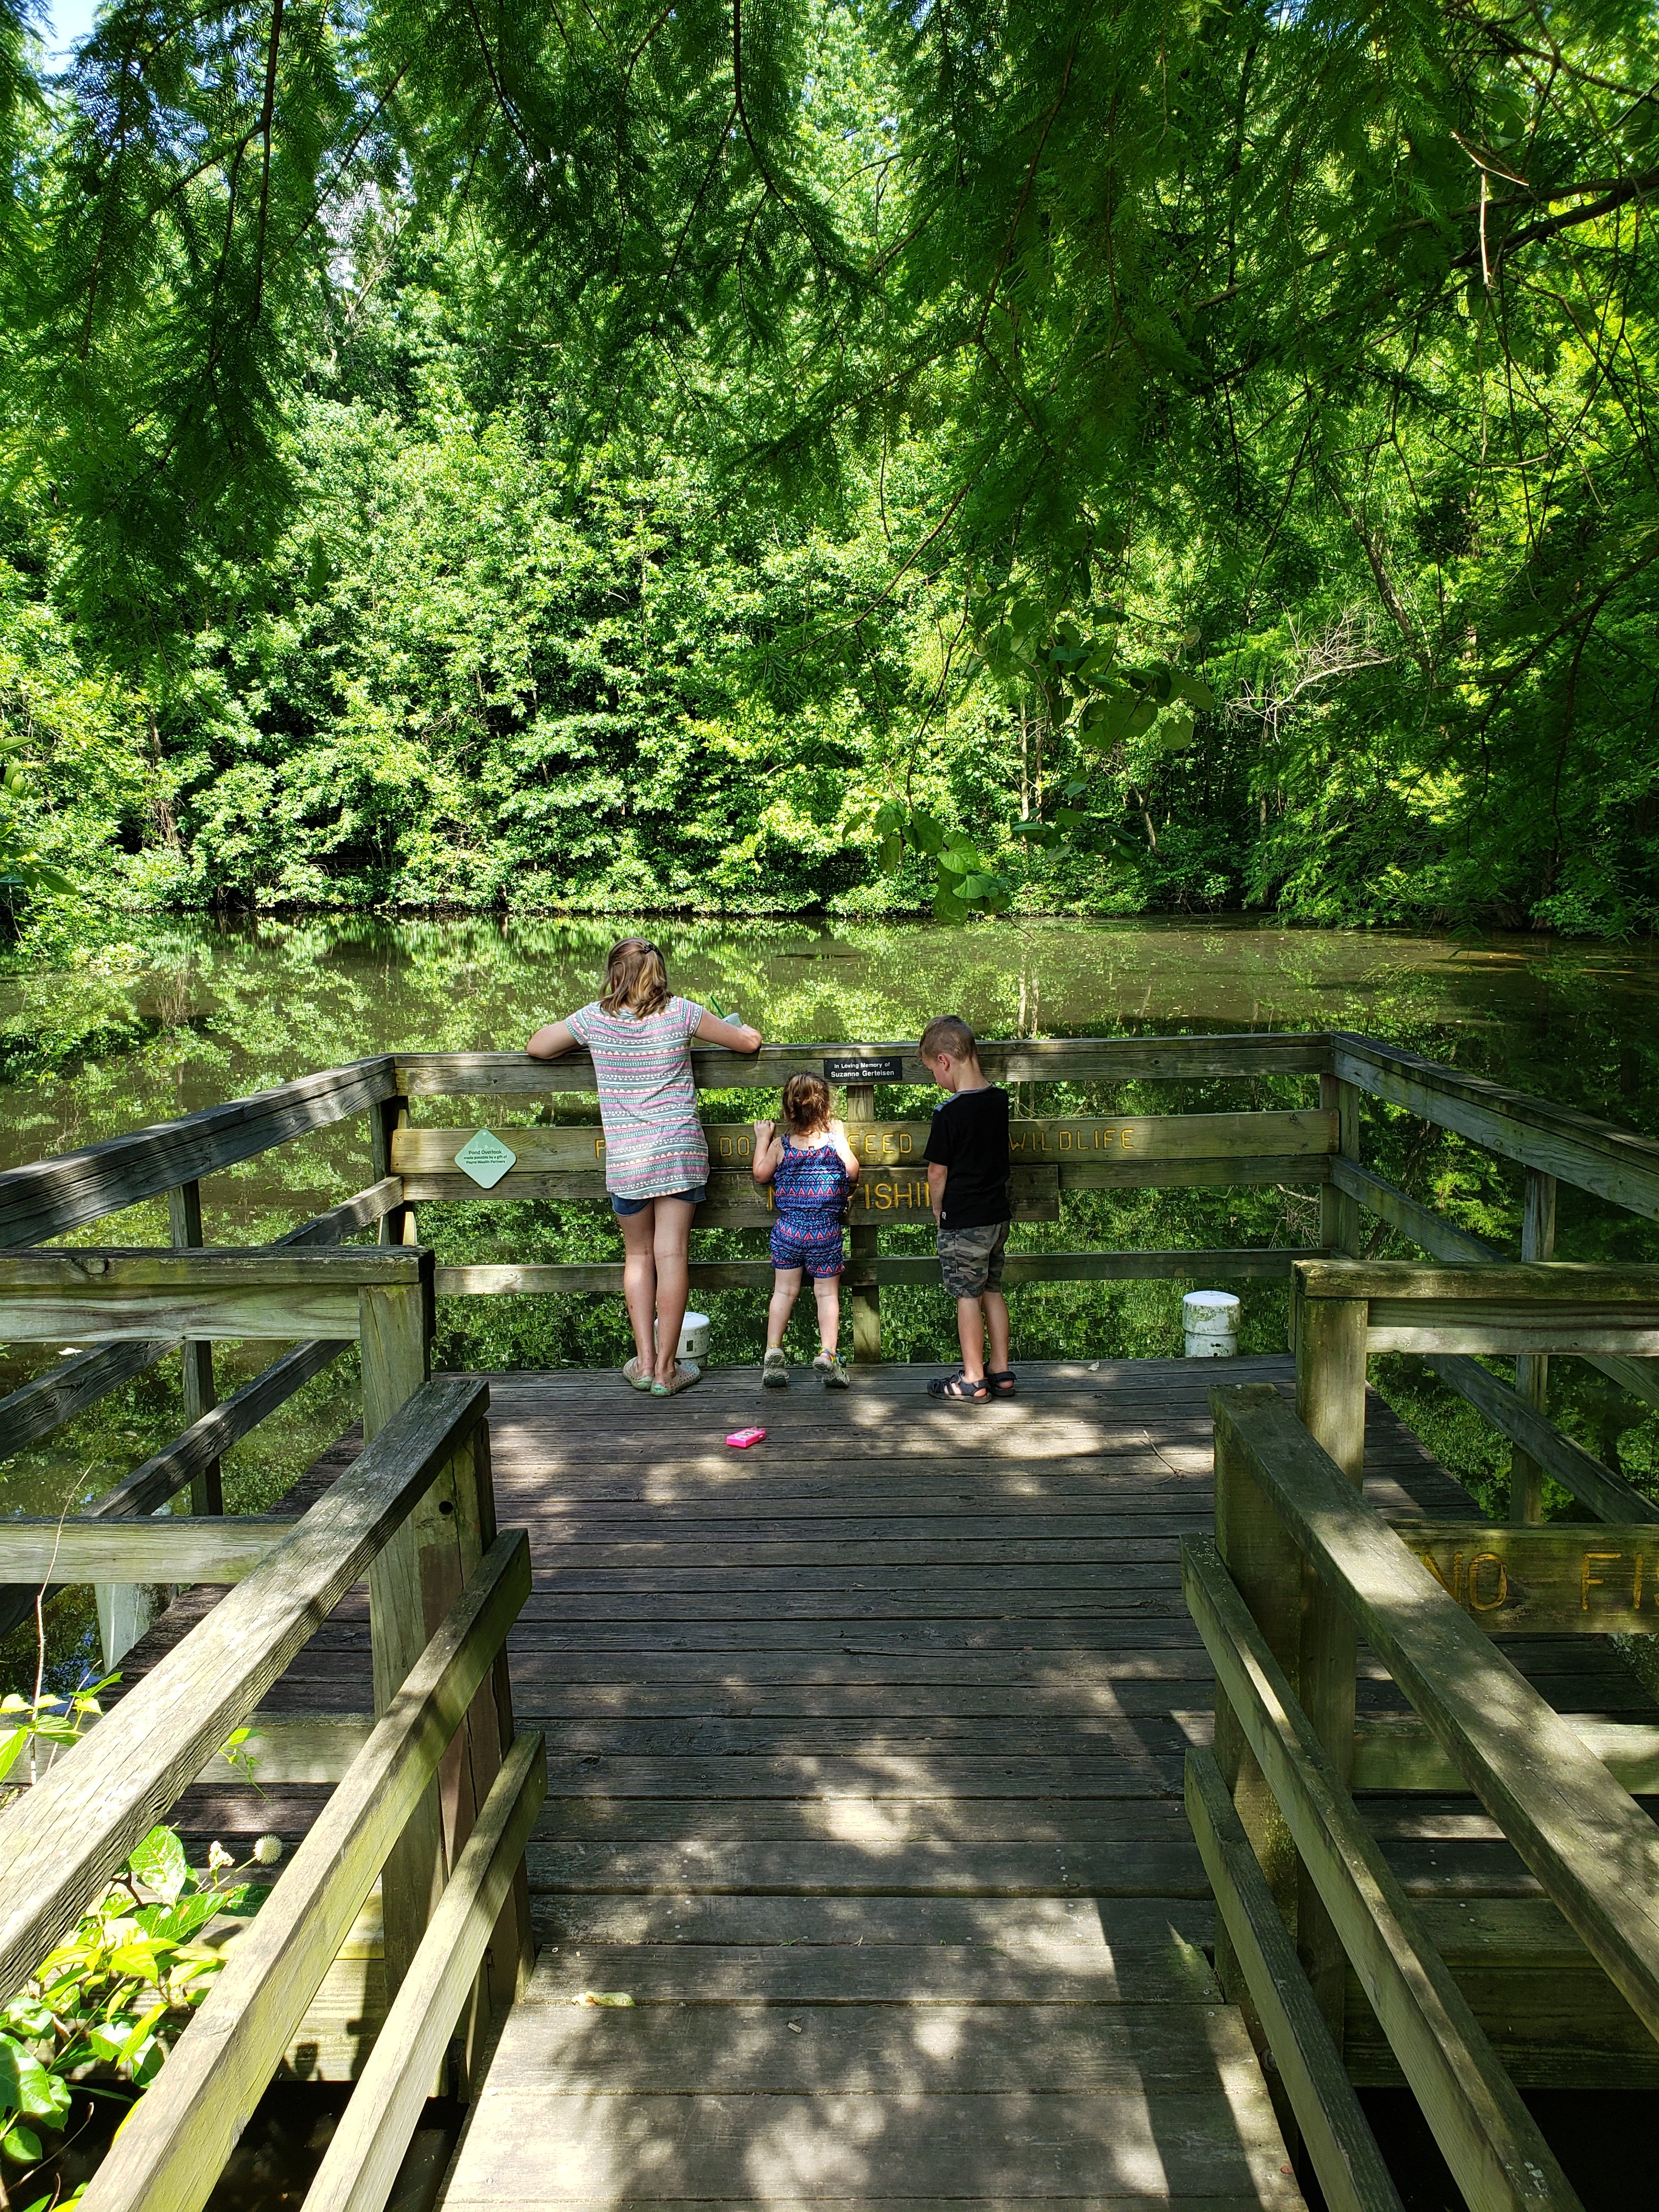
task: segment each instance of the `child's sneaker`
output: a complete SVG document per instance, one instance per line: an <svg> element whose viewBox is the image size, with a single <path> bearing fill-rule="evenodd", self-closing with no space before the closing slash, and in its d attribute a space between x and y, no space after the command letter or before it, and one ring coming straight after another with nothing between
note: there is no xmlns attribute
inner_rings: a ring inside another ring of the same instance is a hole
<svg viewBox="0 0 1659 2212"><path fill-rule="evenodd" d="M836 1353L822 1350L813 1361L813 1370L820 1376L826 1389L846 1389L851 1384L848 1369Z"/></svg>
<svg viewBox="0 0 1659 2212"><path fill-rule="evenodd" d="M762 1365L761 1380L763 1387L773 1389L787 1388L788 1383L787 1361L781 1348L771 1347L765 1352Z"/></svg>

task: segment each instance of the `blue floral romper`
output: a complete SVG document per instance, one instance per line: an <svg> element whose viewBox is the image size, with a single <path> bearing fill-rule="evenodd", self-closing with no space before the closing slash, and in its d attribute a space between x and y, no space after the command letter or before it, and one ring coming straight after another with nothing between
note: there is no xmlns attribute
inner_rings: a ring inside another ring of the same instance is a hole
<svg viewBox="0 0 1659 2212"><path fill-rule="evenodd" d="M787 1139L771 1185L776 1216L770 1237L770 1259L775 1269L803 1269L814 1279L840 1276L844 1264L842 1215L850 1182L844 1164L832 1146L798 1150Z"/></svg>

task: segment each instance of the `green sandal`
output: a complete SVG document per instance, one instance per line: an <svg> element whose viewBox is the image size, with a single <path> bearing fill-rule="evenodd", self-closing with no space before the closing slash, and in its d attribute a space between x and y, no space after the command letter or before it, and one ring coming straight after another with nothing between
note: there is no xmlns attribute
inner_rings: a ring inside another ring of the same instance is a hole
<svg viewBox="0 0 1659 2212"><path fill-rule="evenodd" d="M620 1371L624 1380L636 1391L647 1392L651 1389L653 1378L649 1372L641 1369L639 1358L636 1354L625 1363Z"/></svg>

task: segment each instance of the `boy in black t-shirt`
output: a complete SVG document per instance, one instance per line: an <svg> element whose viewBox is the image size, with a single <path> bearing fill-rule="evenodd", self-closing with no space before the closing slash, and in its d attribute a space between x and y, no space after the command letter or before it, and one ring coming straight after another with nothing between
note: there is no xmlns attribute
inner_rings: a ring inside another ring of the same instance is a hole
<svg viewBox="0 0 1659 2212"><path fill-rule="evenodd" d="M948 1097L935 1111L924 1152L945 1286L956 1299L963 1365L957 1376L928 1382L931 1396L980 1402L1014 1395L1017 1379L1009 1366L1010 1316L1000 1287L1011 1214L1008 1094L988 1082L980 1065L975 1034L964 1019L946 1016L930 1022L921 1041L921 1057ZM989 1334L988 1368L984 1341Z"/></svg>

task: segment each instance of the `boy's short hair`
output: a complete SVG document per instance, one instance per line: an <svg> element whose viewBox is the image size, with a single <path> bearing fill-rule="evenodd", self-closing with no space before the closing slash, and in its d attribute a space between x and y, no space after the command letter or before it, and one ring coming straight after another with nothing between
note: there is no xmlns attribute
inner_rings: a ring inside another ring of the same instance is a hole
<svg viewBox="0 0 1659 2212"><path fill-rule="evenodd" d="M930 1059L946 1054L954 1060L978 1062L977 1040L970 1025L960 1016L948 1015L936 1018L928 1024L921 1036L920 1048L921 1057Z"/></svg>

